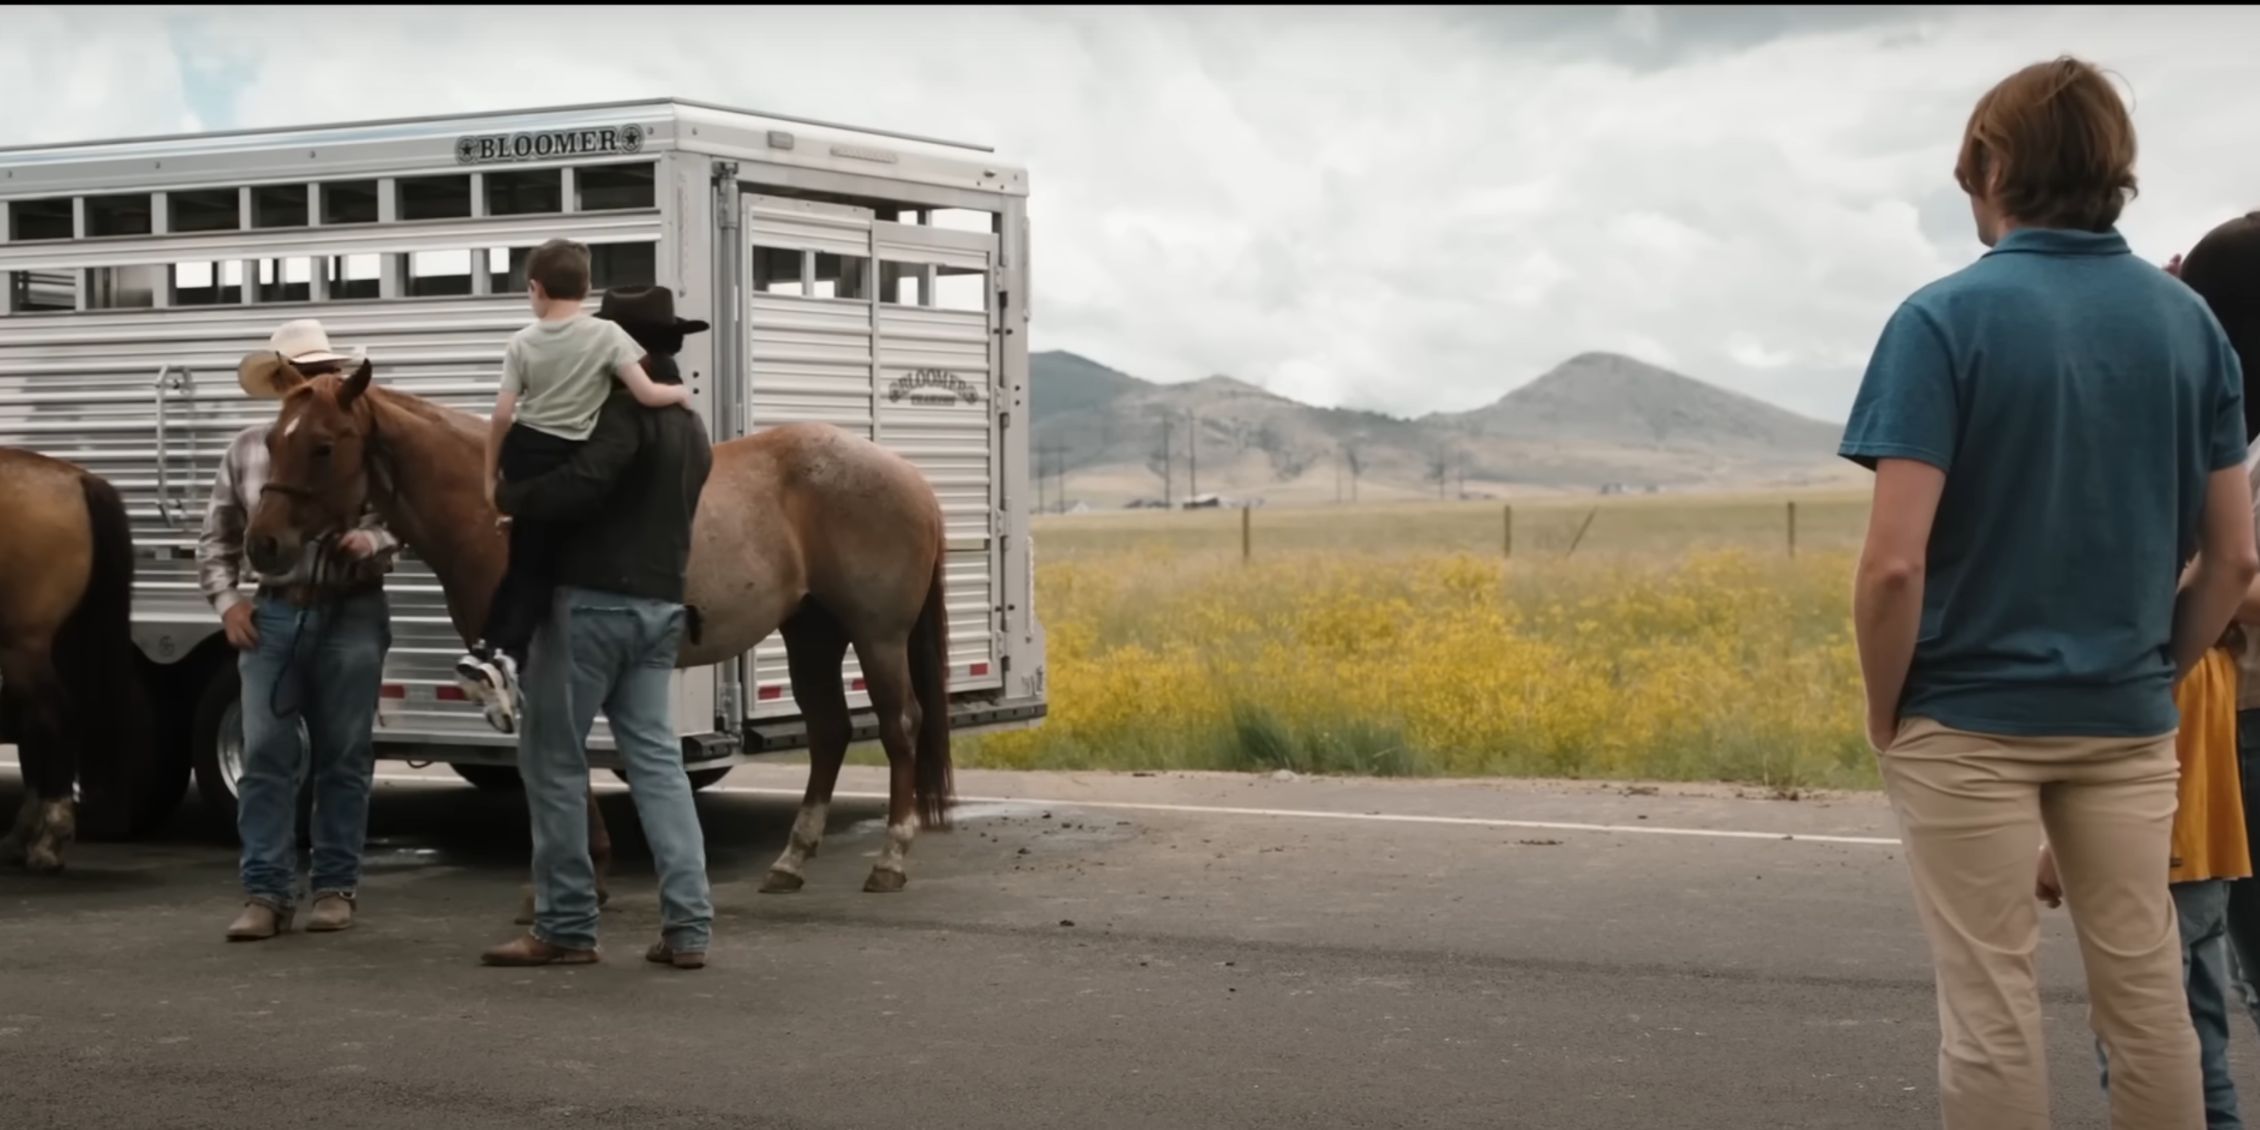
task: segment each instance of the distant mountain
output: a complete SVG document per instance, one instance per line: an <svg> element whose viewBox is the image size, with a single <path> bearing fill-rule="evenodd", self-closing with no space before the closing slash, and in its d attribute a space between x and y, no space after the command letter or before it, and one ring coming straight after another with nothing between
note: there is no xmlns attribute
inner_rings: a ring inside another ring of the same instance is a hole
<svg viewBox="0 0 2260 1130"><path fill-rule="evenodd" d="M1795 484L1842 476L1832 455L1840 429L1667 370L1608 353L1581 354L1483 408L1410 420L1372 412L1314 407L1222 375L1174 386L1150 383L1068 352L1046 352L1031 356L1034 445L1050 499L1086 500L1102 506L1164 494L1163 468L1169 468L1168 494L1221 493L1288 501L1323 501L1354 493L1368 499L1599 489L1690 489Z"/></svg>

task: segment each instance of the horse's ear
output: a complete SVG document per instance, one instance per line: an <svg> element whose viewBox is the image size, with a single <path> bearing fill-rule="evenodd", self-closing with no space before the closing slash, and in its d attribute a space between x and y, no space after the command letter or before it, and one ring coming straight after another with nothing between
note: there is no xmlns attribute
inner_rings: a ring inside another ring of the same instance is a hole
<svg viewBox="0 0 2260 1130"><path fill-rule="evenodd" d="M280 354L273 352L261 352L247 355L239 365L238 375L239 385L246 394L252 398L266 400L280 399L306 382L305 376Z"/></svg>
<svg viewBox="0 0 2260 1130"><path fill-rule="evenodd" d="M352 375L343 382L338 395L338 403L341 408L348 408L369 388L373 374L372 363L364 357Z"/></svg>

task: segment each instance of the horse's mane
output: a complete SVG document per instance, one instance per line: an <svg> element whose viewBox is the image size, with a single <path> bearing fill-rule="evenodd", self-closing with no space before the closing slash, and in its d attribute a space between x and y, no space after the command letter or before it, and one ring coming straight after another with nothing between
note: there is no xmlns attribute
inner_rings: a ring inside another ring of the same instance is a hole
<svg viewBox="0 0 2260 1130"><path fill-rule="evenodd" d="M413 394L372 384L366 394L372 401L426 423L452 430L467 440L482 441L486 425L484 420L472 414L438 404Z"/></svg>

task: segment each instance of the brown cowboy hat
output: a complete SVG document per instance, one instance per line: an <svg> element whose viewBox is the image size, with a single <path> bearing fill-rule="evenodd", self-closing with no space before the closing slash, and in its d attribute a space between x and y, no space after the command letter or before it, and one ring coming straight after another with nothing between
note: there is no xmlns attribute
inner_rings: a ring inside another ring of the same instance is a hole
<svg viewBox="0 0 2260 1130"><path fill-rule="evenodd" d="M674 308L674 296L670 288L654 286L610 289L604 292L596 317L617 323L629 330L687 335L704 332L710 328L707 321L677 318Z"/></svg>

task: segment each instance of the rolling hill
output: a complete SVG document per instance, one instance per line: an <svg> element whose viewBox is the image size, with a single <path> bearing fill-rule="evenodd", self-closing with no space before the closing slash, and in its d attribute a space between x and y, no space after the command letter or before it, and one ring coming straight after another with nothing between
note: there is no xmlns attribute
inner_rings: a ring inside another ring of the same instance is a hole
<svg viewBox="0 0 2260 1130"><path fill-rule="evenodd" d="M1840 428L1624 356L1583 353L1478 410L1411 418L1307 405L1225 376L1167 386L1145 381L1071 353L1049 351L1031 357L1035 456L1047 480L1045 497L1106 507L1165 494L1180 499L1207 492L1285 502L1493 495L1562 491L1723 489L1839 482L1855 474L1832 457Z"/></svg>

